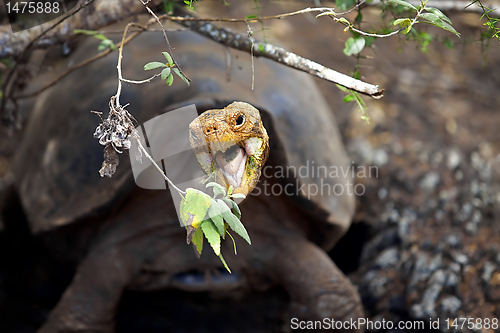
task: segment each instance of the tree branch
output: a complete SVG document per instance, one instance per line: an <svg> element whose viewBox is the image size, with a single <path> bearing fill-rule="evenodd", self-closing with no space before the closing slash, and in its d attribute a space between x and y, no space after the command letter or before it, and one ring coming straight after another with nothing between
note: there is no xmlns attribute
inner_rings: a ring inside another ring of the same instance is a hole
<svg viewBox="0 0 500 333"><path fill-rule="evenodd" d="M95 0L93 4L82 9L69 19L52 28L54 24L52 21L17 33L12 33L9 25L0 26L0 58L9 57L17 57L31 43L35 41L32 46L36 48L42 47L46 47L67 41L72 36L75 29L96 30L102 27L116 22L127 17L144 12L144 7L140 1L134 0L122 0L118 1L100 0ZM157 5L161 4L162 0L151 0L150 4ZM80 0L85 4L87 0Z"/></svg>
<svg viewBox="0 0 500 333"><path fill-rule="evenodd" d="M482 9L479 6L475 5L470 6L472 0L429 0L426 4L427 7L432 7L437 8L443 11L453 11L468 12L483 13ZM485 7L492 8L498 7L498 1L486 0L488 1L481 1ZM364 4L367 6L373 6L381 4L382 0L373 0L372 2ZM420 6L421 4L420 0L405 0L415 6ZM496 11L492 12L492 16L499 16L500 12Z"/></svg>
<svg viewBox="0 0 500 333"><path fill-rule="evenodd" d="M220 28L211 23L204 23L190 20L177 22L206 37L229 47L250 53L253 45L253 55L257 57L264 57L285 65L305 72L325 80L338 84L355 91L377 99L382 97L384 90L375 85L364 82L333 70L322 65L276 46L266 43L256 42L253 38L243 35L235 33L229 29L224 28Z"/></svg>

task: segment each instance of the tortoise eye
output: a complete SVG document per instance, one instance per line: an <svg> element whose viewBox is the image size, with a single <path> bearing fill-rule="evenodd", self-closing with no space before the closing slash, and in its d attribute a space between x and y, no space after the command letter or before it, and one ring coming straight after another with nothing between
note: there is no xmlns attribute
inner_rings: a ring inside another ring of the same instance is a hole
<svg viewBox="0 0 500 333"><path fill-rule="evenodd" d="M243 115L239 115L239 116L236 120L236 125L238 126L242 125L244 121L244 117Z"/></svg>

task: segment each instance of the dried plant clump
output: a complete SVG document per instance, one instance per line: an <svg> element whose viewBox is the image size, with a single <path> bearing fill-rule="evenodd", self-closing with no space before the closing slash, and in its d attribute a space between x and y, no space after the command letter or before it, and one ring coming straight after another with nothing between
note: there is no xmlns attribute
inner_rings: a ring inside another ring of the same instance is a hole
<svg viewBox="0 0 500 333"><path fill-rule="evenodd" d="M114 174L119 163L119 158L117 153L122 153L124 149L131 149L131 139L138 139L139 135L132 121L133 117L125 108L128 105L117 107L115 103L115 96L113 96L110 101L109 106L110 109L108 117L104 121L101 117L102 123L98 125L93 135L95 138L99 139L99 143L104 146L104 160L101 168L99 172L102 177L106 176L110 177ZM100 113L94 112L99 114L100 117Z"/></svg>

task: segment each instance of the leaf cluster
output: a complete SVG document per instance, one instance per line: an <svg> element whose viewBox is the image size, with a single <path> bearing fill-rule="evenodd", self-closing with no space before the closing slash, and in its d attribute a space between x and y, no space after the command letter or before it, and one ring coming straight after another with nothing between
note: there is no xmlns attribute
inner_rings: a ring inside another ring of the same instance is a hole
<svg viewBox="0 0 500 333"><path fill-rule="evenodd" d="M190 84L187 78L181 73L179 69L175 67L175 64L172 58L168 52L162 52L163 56L167 59L167 63L157 62L150 62L143 66L145 71L160 68L164 68L161 72L161 79L164 80L170 86L172 85L174 78L172 72L178 76L189 86Z"/></svg>
<svg viewBox="0 0 500 333"><path fill-rule="evenodd" d="M466 8L474 4L476 4L482 9L483 13L483 14L480 19L486 18L486 22L482 25L484 25L488 27L488 33L484 35L487 38L497 38L500 42L500 29L498 26L499 21L500 23L500 18L490 17L492 16L488 15L496 10L491 8L486 7L482 4L480 0L473 0Z"/></svg>
<svg viewBox="0 0 500 333"><path fill-rule="evenodd" d="M186 196L181 200L180 211L181 219L188 230L187 243L192 243L198 256L201 255L203 248L203 235L207 239L214 252L220 259L228 271L231 272L224 259L221 252L221 240L225 239L225 235L228 234L233 242L235 254L236 254L236 246L234 240L228 231L228 227L239 235L251 245L251 240L244 226L241 222L241 211L236 203L233 199L245 198L244 194L232 193L233 189L230 187L227 193L224 187L214 182L210 182L205 187L213 189L213 198L201 191L190 188L186 189Z"/></svg>

